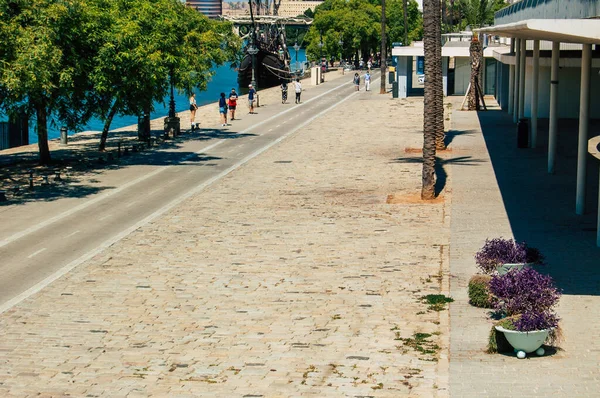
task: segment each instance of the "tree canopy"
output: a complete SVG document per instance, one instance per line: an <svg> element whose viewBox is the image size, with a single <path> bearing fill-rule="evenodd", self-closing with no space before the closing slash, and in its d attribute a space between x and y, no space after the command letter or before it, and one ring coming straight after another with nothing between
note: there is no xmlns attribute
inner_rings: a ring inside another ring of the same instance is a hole
<svg viewBox="0 0 600 398"><path fill-rule="evenodd" d="M50 162L47 140L47 119L54 120L72 129L82 126L93 114L110 123L114 114L139 114L156 100L164 98L167 92L171 74L175 85L180 91L189 91L194 87L205 89L213 66L222 64L233 57L241 45L228 23L212 21L177 0L0 0L0 95L0 109L8 112L25 111L28 116L36 116L41 163Z"/></svg>
<svg viewBox="0 0 600 398"><path fill-rule="evenodd" d="M378 52L381 40L381 0L326 0L316 8L313 23L305 39L307 43L307 53L310 58L316 59L320 56L338 58L341 54L343 58L354 57L359 51L365 56L371 52ZM403 41L404 23L402 4L402 0L387 0L386 5L386 32L388 39L388 43ZM409 36L410 40L420 39L422 35L422 19L416 0L410 0L408 14Z"/></svg>

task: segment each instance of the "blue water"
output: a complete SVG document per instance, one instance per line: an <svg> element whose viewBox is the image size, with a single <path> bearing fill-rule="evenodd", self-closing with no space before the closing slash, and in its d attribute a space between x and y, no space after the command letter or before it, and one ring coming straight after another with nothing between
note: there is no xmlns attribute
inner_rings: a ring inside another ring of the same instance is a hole
<svg viewBox="0 0 600 398"><path fill-rule="evenodd" d="M215 74L209 82L205 91L198 91L196 88L196 101L199 106L217 102L221 92L229 93L232 87L240 92L237 80L237 71L231 68L229 63L220 67L214 68ZM137 125L137 116L126 116L116 115L113 120L110 127L111 130L132 125ZM154 102L154 110L151 114L151 119L165 117L168 113L168 108L169 96L167 96L163 102ZM189 97L188 93L179 93L175 90L175 104L176 112L184 111L189 109ZM104 124L99 118L94 118L80 131L102 131ZM48 129L48 139L60 138L60 125L56 126L49 122ZM37 135L35 131L35 122L33 119L30 123L30 130L29 135L30 143L37 143ZM306 61L305 50L301 48L298 52L298 64L301 68L302 62ZM290 50L291 60L291 69L295 71L295 51L292 47ZM70 135L75 132L69 132Z"/></svg>

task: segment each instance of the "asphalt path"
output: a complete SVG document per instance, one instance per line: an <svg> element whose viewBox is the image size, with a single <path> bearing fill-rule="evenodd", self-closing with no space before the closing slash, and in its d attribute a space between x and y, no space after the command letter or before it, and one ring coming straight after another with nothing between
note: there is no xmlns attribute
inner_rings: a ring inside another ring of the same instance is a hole
<svg viewBox="0 0 600 398"><path fill-rule="evenodd" d="M169 210L191 196L196 194L284 139L299 131L305 126L361 92L356 92L348 77L339 79L316 87L310 87L303 95L303 103L296 105L292 88L286 104L274 104L258 108L256 115L245 114L242 100L238 119L231 126L201 132L197 135L180 138L179 144L170 149L152 151L145 154L144 163L109 171L101 182L109 188L84 198L66 198L51 202L31 203L6 209L0 213L0 314L35 293L108 247ZM376 87L378 73L374 73L372 89ZM352 126L336 126L342 128Z"/></svg>

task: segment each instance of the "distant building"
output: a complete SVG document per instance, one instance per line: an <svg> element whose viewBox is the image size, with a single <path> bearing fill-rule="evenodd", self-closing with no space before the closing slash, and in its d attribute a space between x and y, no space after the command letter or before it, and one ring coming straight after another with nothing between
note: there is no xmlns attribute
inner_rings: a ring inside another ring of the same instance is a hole
<svg viewBox="0 0 600 398"><path fill-rule="evenodd" d="M278 12L278 16L291 17L295 17L304 13L307 9L311 9L313 11L319 5L324 2L322 0L316 1L289 0L281 0Z"/></svg>
<svg viewBox="0 0 600 398"><path fill-rule="evenodd" d="M222 0L187 0L186 5L196 10L209 18L218 18L223 13L222 6Z"/></svg>

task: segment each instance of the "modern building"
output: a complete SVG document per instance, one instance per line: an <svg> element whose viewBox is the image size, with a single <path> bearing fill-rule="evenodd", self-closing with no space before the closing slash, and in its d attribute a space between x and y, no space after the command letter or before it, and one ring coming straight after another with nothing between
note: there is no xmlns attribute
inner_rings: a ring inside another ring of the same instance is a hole
<svg viewBox="0 0 600 398"><path fill-rule="evenodd" d="M588 155L600 156L600 148L592 143L600 141L596 138L589 139L591 118L600 119L600 1L564 0L523 0L496 12L494 26L480 29L480 33L491 35L502 47L492 52L497 64L495 97L502 108L512 116L515 123L522 119L528 119L530 127L530 147L536 147L538 135L542 133L538 128L538 118L548 118L547 172L551 174L555 172L557 153L561 147L559 140L577 139L576 179L573 183L575 190L574 210L577 215L583 215L587 209L585 200L589 174ZM577 136L564 134L559 135L559 119L576 119L578 126ZM597 245L600 246L600 208L598 210ZM600 192L598 202L600 207Z"/></svg>
<svg viewBox="0 0 600 398"><path fill-rule="evenodd" d="M281 0L278 11L278 16L291 17L295 17L304 13L307 9L311 9L313 11L319 5L324 2L322 0L318 1L289 0Z"/></svg>
<svg viewBox="0 0 600 398"><path fill-rule="evenodd" d="M222 0L186 0L186 5L196 10L209 18L218 18L223 13Z"/></svg>

